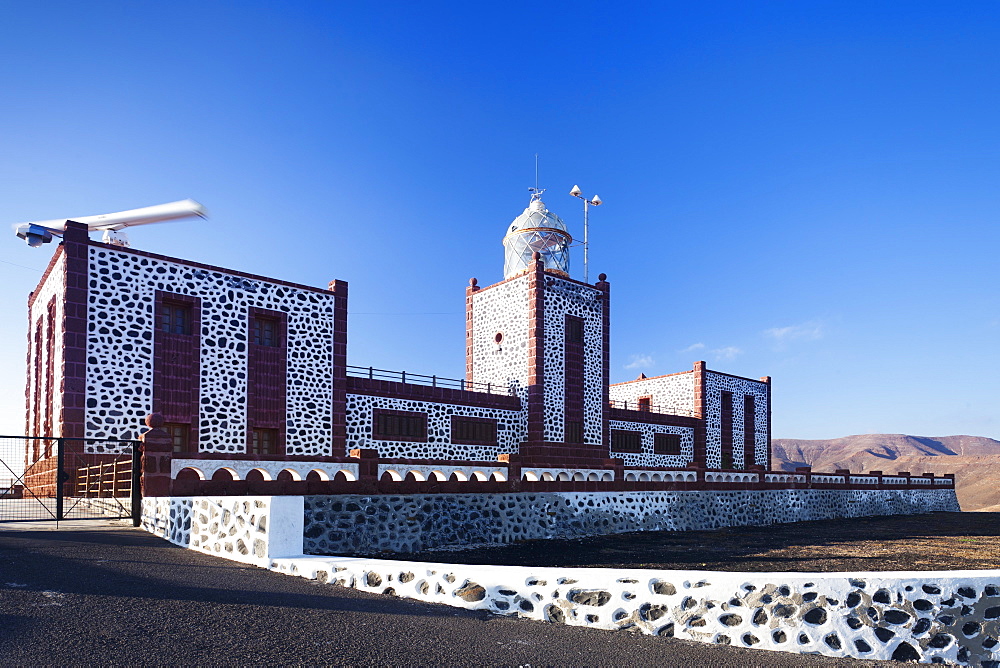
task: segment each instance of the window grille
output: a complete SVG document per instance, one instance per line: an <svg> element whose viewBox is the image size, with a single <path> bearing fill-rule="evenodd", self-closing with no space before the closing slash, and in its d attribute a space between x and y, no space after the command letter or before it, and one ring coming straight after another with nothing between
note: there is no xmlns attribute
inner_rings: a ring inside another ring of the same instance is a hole
<svg viewBox="0 0 1000 668"><path fill-rule="evenodd" d="M641 431L623 430L611 429L612 445L612 451L623 453L642 453Z"/></svg>
<svg viewBox="0 0 1000 668"><path fill-rule="evenodd" d="M654 435L654 454L659 455L677 455L681 454L681 436L676 434L668 434L658 433Z"/></svg>

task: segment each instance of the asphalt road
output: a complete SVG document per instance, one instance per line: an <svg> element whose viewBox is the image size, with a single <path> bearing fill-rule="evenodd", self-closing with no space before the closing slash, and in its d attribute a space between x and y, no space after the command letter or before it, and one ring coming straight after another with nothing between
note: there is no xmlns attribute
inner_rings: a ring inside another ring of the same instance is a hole
<svg viewBox="0 0 1000 668"><path fill-rule="evenodd" d="M523 666L885 666L894 662L853 661L761 651L515 619L364 593L247 566L182 549L139 530L102 522L71 522L60 526L11 523L0 525L0 663L4 665L194 665Z"/></svg>

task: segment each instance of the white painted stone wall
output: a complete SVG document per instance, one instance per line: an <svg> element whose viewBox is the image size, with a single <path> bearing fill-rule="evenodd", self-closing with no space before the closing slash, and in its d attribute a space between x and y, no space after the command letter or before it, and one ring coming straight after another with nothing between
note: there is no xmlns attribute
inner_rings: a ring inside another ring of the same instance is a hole
<svg viewBox="0 0 1000 668"><path fill-rule="evenodd" d="M24 433L31 435L37 418L40 431L44 431L46 415L51 415L51 433L37 435L62 436L60 420L63 399L62 390L62 352L64 348L62 325L65 308L63 293L65 278L66 257L61 253L44 283L36 291L35 298L29 313L29 337L32 343L28 358L28 397L26 416L29 430ZM53 349L53 358L50 363L46 334L49 302L55 297L55 310L52 322L54 342ZM35 375L34 359L40 357L39 376ZM49 363L52 367L52 381L48 382L46 370ZM34 335L41 324L41 338L36 340ZM36 404L34 400L36 389L41 402Z"/></svg>
<svg viewBox="0 0 1000 668"><path fill-rule="evenodd" d="M302 557L272 559L271 569L336 585L459 607L550 622L612 630L628 629L647 634L750 648L837 657L931 661L962 665L994 665L1000 658L1000 573L994 571L835 573L744 573L631 569L543 568L414 562L336 557Z"/></svg>
<svg viewBox="0 0 1000 668"><path fill-rule="evenodd" d="M680 415L693 415L695 408L694 371L679 373L611 385L609 389L609 398L619 406L626 401L631 409L637 406L639 397L651 396L651 405L674 410Z"/></svg>
<svg viewBox="0 0 1000 668"><path fill-rule="evenodd" d="M610 430L619 429L637 431L641 432L642 453L620 453L611 449L611 457L623 459L625 466L630 467L659 466L664 467L684 467L694 460L694 428L673 426L650 423L641 423L618 420L609 420ZM677 455L655 455L654 450L654 441L656 433L681 435L681 453Z"/></svg>
<svg viewBox="0 0 1000 668"><path fill-rule="evenodd" d="M767 385L761 382L706 370L705 379L706 416L706 463L709 468L722 468L721 455L721 391L728 391L733 393L732 417L733 435L733 468L745 468L750 464L759 464L767 466L768 424ZM755 429L754 462L744 463L744 395L753 395L755 412L754 421Z"/></svg>
<svg viewBox="0 0 1000 668"><path fill-rule="evenodd" d="M527 431L526 412L482 407L355 394L347 394L347 424L346 453L355 448L376 448L381 458L438 459L477 461L495 461L500 453L517 453L520 442L526 439ZM373 413L376 408L427 413L427 442L419 442L382 440L373 438ZM451 428L451 416L459 416L496 419L497 423L497 445L477 445L453 443Z"/></svg>
<svg viewBox="0 0 1000 668"><path fill-rule="evenodd" d="M584 418L583 422L584 442L588 444L602 444L603 438L603 304L600 298L602 291L546 273L544 277L544 339L543 343L544 385L544 441L561 442L565 440L565 320L567 315L583 319L584 324Z"/></svg>
<svg viewBox="0 0 1000 668"><path fill-rule="evenodd" d="M266 567L274 556L302 555L303 527L303 496L244 497L150 497L142 499L141 520L142 528L177 545L224 558Z"/></svg>
<svg viewBox="0 0 1000 668"><path fill-rule="evenodd" d="M525 274L495 286L483 289L473 294L472 351L473 382L511 388L525 403L529 372L528 363L529 357L528 344L529 324L529 275ZM497 333L501 335L501 343L496 342Z"/></svg>
<svg viewBox="0 0 1000 668"><path fill-rule="evenodd" d="M671 570L559 568L448 564L301 554L302 497L198 497L189 499L143 499L143 527L179 545L272 570L366 591L550 622L605 629L630 629L649 634L759 649L870 659L890 659L991 666L1000 659L1000 571L821 573L741 573ZM930 499L941 490L919 490Z"/></svg>
<svg viewBox="0 0 1000 668"><path fill-rule="evenodd" d="M256 307L287 313L287 405L286 452L295 455L332 455L332 362L335 294L297 288L114 249L94 246L89 249L89 271L88 340L86 437L95 438L122 438L133 433L146 415L152 412L154 307L156 290L201 298L199 452L246 452L247 345L249 308Z"/></svg>
<svg viewBox="0 0 1000 668"><path fill-rule="evenodd" d="M221 469L228 470L235 480L245 480L250 472L254 470L260 471L265 480L276 480L282 471L288 471L294 480L305 480L310 473L316 471L323 480L332 480L338 473L343 472L348 480L358 480L358 463L291 461L209 459L194 459L172 458L171 463L171 477L176 478L179 472L186 468L195 470L201 479L211 479L215 473Z"/></svg>

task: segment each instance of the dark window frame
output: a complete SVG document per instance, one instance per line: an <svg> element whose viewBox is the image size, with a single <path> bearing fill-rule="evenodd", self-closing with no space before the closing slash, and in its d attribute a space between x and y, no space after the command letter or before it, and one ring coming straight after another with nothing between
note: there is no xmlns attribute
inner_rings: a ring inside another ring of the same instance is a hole
<svg viewBox="0 0 1000 668"><path fill-rule="evenodd" d="M191 447L191 425L189 424L168 422L163 424L163 429L171 436L172 442L172 452L175 454L183 454L192 452Z"/></svg>
<svg viewBox="0 0 1000 668"><path fill-rule="evenodd" d="M682 440L681 435L668 433L654 433L654 455L673 456L682 454Z"/></svg>
<svg viewBox="0 0 1000 668"><path fill-rule="evenodd" d="M156 313L155 318L157 330L169 334L189 336L193 331L193 303L168 298L164 298L156 303Z"/></svg>
<svg viewBox="0 0 1000 668"><path fill-rule="evenodd" d="M582 318L567 315L565 323L565 334L567 342L576 343L585 343L585 322Z"/></svg>
<svg viewBox="0 0 1000 668"><path fill-rule="evenodd" d="M248 340L251 344L271 348L280 348L283 344L283 328L282 318L278 315L256 309L249 314Z"/></svg>
<svg viewBox="0 0 1000 668"><path fill-rule="evenodd" d="M639 454L643 453L642 435L642 431L638 430L624 429L611 429L611 451L616 453Z"/></svg>
<svg viewBox="0 0 1000 668"><path fill-rule="evenodd" d="M372 419L372 437L376 440L412 442L427 442L428 413L416 411L404 411L388 409L374 409Z"/></svg>
<svg viewBox="0 0 1000 668"><path fill-rule="evenodd" d="M565 423L565 442L569 444L579 445L584 443L584 428L582 420L567 420Z"/></svg>
<svg viewBox="0 0 1000 668"><path fill-rule="evenodd" d="M497 419L452 415L451 420L451 442L455 444L482 445L494 446L498 445L498 423Z"/></svg>
<svg viewBox="0 0 1000 668"><path fill-rule="evenodd" d="M282 455L282 449L280 439L280 430L275 428L253 427L250 430L248 445L248 454L255 455Z"/></svg>

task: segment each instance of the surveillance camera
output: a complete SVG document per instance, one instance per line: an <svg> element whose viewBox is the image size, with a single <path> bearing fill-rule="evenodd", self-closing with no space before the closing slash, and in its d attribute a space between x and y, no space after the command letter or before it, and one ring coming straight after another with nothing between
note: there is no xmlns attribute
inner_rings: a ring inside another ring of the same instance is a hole
<svg viewBox="0 0 1000 668"><path fill-rule="evenodd" d="M44 244L52 241L52 235L51 231L42 226L30 224L21 225L16 228L16 233L19 238L25 239L29 247L36 248Z"/></svg>

